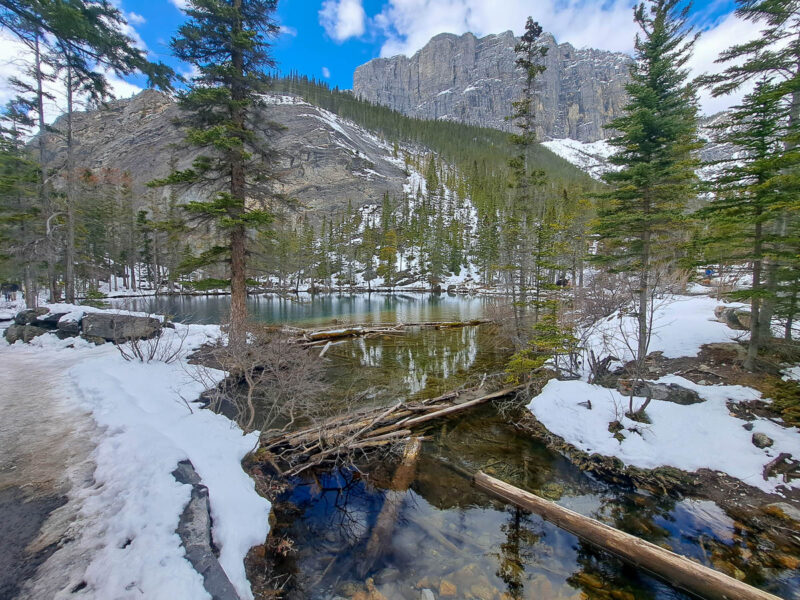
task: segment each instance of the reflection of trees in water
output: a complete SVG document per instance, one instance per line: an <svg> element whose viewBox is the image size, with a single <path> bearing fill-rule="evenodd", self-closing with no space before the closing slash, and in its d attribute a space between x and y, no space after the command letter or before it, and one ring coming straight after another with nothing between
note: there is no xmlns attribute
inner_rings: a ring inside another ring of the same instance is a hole
<svg viewBox="0 0 800 600"><path fill-rule="evenodd" d="M540 534L533 531L533 523L529 514L516 507L509 507L509 520L500 527L505 536L505 541L500 544L500 549L496 556L498 560L498 568L496 575L505 582L507 593L515 600L521 600L525 582L525 565L530 563L533 558L533 546L540 541Z"/></svg>
<svg viewBox="0 0 800 600"><path fill-rule="evenodd" d="M475 363L480 351L479 327L464 327L450 330L428 330L410 331L402 335L385 335L378 338L360 338L344 343L328 355L340 358L340 368L353 371L353 367L367 367L366 372L349 373L347 379L358 378L362 388L371 386L402 388L394 391L410 396L417 395L429 388L438 394L441 384L459 374L467 372Z"/></svg>

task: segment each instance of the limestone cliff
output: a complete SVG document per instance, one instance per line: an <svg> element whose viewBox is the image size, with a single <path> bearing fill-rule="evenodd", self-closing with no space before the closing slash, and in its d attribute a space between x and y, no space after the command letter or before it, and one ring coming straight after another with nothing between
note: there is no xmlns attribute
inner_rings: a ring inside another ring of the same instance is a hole
<svg viewBox="0 0 800 600"><path fill-rule="evenodd" d="M281 179L281 191L297 200L315 214L334 212L351 200L357 205L379 202L384 192L401 195L406 179L402 162L393 158L391 146L354 124L292 96L266 95L263 117L283 126L270 142L279 153L278 168ZM169 194L167 189L148 190L146 183L169 174L172 160L177 168L189 167L198 151L183 144L184 133L174 124L180 110L170 97L155 91L147 90L130 99L113 101L101 109L78 113L74 118L74 135L76 143L75 163L82 169L112 168L130 173L137 198L149 194ZM67 162L63 137L50 133L48 144L52 151L48 163L50 168L59 169ZM53 127L58 128L64 124L60 119Z"/></svg>
<svg viewBox="0 0 800 600"><path fill-rule="evenodd" d="M505 119L511 112L511 103L521 95L522 74L515 66L514 47L517 41L512 32L477 38L470 32L463 35L439 34L410 58L403 56L374 59L358 67L355 72L353 90L357 96L392 108L410 116L429 119L447 119L507 130L512 126ZM548 46L545 71L540 82L538 115L540 139L570 138L585 142L591 142L608 137L603 127L622 113L626 98L624 87L628 79L629 57L623 54L590 49L576 49L568 43L557 44L552 35L546 33L541 40Z"/></svg>

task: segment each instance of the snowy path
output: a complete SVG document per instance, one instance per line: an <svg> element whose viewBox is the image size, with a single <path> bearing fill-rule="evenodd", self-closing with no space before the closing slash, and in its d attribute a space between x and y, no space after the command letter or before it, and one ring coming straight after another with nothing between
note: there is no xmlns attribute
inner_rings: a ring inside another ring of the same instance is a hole
<svg viewBox="0 0 800 600"><path fill-rule="evenodd" d="M75 524L78 508L75 502L64 502L65 496L76 488L92 486L94 439L99 433L94 422L86 412L76 409L75 393L69 382L68 370L80 360L76 353L63 353L45 364L32 349L11 349L4 344L0 350L0 492L8 500L3 512L6 521L0 546L4 574L0 576L0 589L13 593L22 581L34 574L30 564L40 562L36 557L64 538ZM30 580L19 597L46 597L31 591L37 586Z"/></svg>
<svg viewBox="0 0 800 600"><path fill-rule="evenodd" d="M266 541L270 503L256 493L253 480L241 469L241 459L257 444L258 432L245 435L225 417L189 405L204 388L184 359L171 364L126 362L111 343L98 347L78 338L63 341L46 334L27 344L9 345L0 338L0 500L0 598L123 600L199 600L210 597L201 575L191 565L176 529L193 487L177 481L172 473L180 461L190 460L209 492L213 541L220 551L219 563L242 600L253 598L243 564L248 549ZM218 326L177 326L162 333L162 344L183 344L183 353L219 336ZM4 562L6 538L16 540L15 563ZM43 498L46 504L20 501L24 498ZM14 515L17 531L9 527L9 514ZM36 557L20 556L25 547ZM52 310L62 312L70 307L58 306Z"/></svg>

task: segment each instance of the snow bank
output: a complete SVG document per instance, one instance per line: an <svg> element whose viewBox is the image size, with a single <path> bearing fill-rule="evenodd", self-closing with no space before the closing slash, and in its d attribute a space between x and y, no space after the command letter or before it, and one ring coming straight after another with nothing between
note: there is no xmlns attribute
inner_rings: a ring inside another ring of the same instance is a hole
<svg viewBox="0 0 800 600"><path fill-rule="evenodd" d="M657 380L662 383L674 383L696 391L706 402L687 406L653 400L646 410L652 424L637 423L624 416L629 399L614 390L578 381L550 381L528 407L537 419L550 431L586 452L618 457L627 465L648 469L669 465L690 472L703 468L720 471L767 492L773 492L782 481L774 478L764 482L762 468L782 451L800 456L800 434L765 419L755 419L752 432L743 428L745 422L730 415L726 405L727 400L738 402L760 398L759 392L743 386L701 386L678 376L668 376ZM760 449L753 445L751 439L755 432L764 433L776 442L770 448ZM623 441L619 442L608 429L609 423L618 419L625 428ZM591 400L591 409L579 404ZM640 406L644 399L634 399L635 406ZM791 486L800 488L800 482L794 481ZM628 429L636 428L640 434Z"/></svg>
<svg viewBox="0 0 800 600"><path fill-rule="evenodd" d="M250 547L264 542L268 532L269 502L256 493L253 480L241 469L241 460L258 442L258 432L245 435L225 417L186 403L197 398L203 387L193 376L192 366L181 360L175 364L126 362L111 344L95 347L79 339L59 340L53 335L36 338L37 356L46 363L62 352L81 352L82 360L69 371L76 410L88 410L105 433L97 440L93 458L96 464L94 487L72 491L82 496L76 538L68 544L90 558L85 572L79 577L88 584L83 593L96 598L145 598L172 600L208 598L201 577L187 560L176 531L180 515L190 496L191 486L178 483L171 474L181 460L189 459L209 490L213 521L212 537L220 550L220 563L242 599L252 597L242 561ZM176 330L164 330L161 343L175 342L185 335L185 348L195 347L220 335L217 325L176 325ZM31 352L30 347L4 347L6 352ZM75 309L56 304L54 313Z"/></svg>
<svg viewBox="0 0 800 600"><path fill-rule="evenodd" d="M688 356L696 356L703 344L729 342L747 338L747 332L733 330L723 323L716 320L713 310L722 303L706 296L674 296L661 300L656 300L649 353L660 351L667 358L676 358ZM595 325L586 335L586 348L594 350L596 356L614 355L624 363L635 358L629 345L636 349L638 324L635 315L618 311ZM748 308L743 304L731 303L727 305Z"/></svg>

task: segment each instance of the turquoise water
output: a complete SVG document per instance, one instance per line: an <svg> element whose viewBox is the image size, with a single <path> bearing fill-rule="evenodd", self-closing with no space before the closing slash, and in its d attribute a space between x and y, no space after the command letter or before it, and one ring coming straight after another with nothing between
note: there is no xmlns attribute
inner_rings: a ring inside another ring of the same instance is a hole
<svg viewBox="0 0 800 600"><path fill-rule="evenodd" d="M327 324L335 320L344 323L414 322L467 320L480 317L484 314L486 305L493 301L484 297L476 297L441 294L365 294L343 295L330 294L320 295L299 294L285 297L271 294L249 296L248 301L249 314L253 320L270 323L290 323L301 325ZM221 323L228 318L230 307L230 296L159 296L153 297L116 299L109 302L116 308L170 315L176 321L196 323Z"/></svg>

